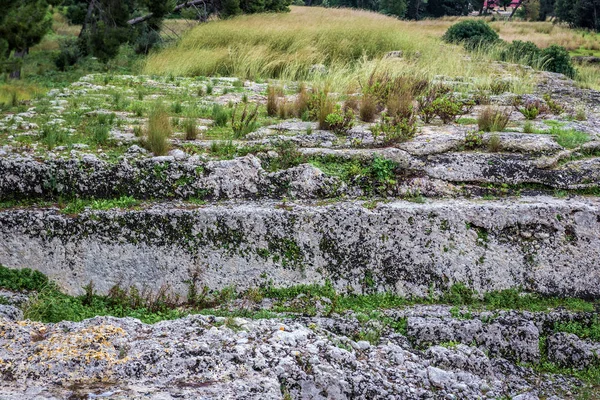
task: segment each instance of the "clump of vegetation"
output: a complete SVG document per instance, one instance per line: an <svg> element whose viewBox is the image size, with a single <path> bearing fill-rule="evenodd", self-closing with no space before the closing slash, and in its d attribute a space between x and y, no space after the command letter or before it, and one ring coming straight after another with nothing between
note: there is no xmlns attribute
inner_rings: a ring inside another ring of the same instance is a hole
<svg viewBox="0 0 600 400"><path fill-rule="evenodd" d="M185 139L188 140L194 140L196 139L198 135L198 131L195 119L191 118L187 118L184 123Z"/></svg>
<svg viewBox="0 0 600 400"><path fill-rule="evenodd" d="M172 130L169 115L162 103L159 102L154 105L149 114L145 140L143 141L144 147L156 155L165 155L168 151L170 146L168 141L172 134Z"/></svg>
<svg viewBox="0 0 600 400"><path fill-rule="evenodd" d="M57 124L53 123L46 123L41 126L39 132L39 136L41 141L49 147L47 148L53 149L55 146L63 144L68 142L70 138L69 132L64 128Z"/></svg>
<svg viewBox="0 0 600 400"><path fill-rule="evenodd" d="M496 108L488 107L483 109L479 116L477 121L480 131L489 132L500 132L504 130L509 123L511 114L510 111L506 111Z"/></svg>
<svg viewBox="0 0 600 400"><path fill-rule="evenodd" d="M526 101L525 103L520 97L516 97L513 102L513 107L519 112L528 120L535 120L538 116L547 114L549 110L547 106L542 102L538 100Z"/></svg>
<svg viewBox="0 0 600 400"><path fill-rule="evenodd" d="M540 62L541 54L541 50L534 43L527 41L514 40L514 41L506 45L501 49L499 58L504 61L523 64L538 67Z"/></svg>
<svg viewBox="0 0 600 400"><path fill-rule="evenodd" d="M541 57L543 61L543 68L548 71L559 73L561 73L571 78L575 77L577 73L573 65L568 51L564 47L554 44L541 51Z"/></svg>
<svg viewBox="0 0 600 400"><path fill-rule="evenodd" d="M463 115L469 112L474 103L467 101L462 101L457 99L451 95L443 95L443 96L436 98L431 105L434 115L438 116L442 120L444 124L454 122L459 115Z"/></svg>
<svg viewBox="0 0 600 400"><path fill-rule="evenodd" d="M326 116L324 125L320 125L320 129L327 129L332 131L337 134L343 135L347 134L349 130L353 127L354 123L354 112L350 109L343 110L340 105L336 105L334 110L335 111Z"/></svg>
<svg viewBox="0 0 600 400"><path fill-rule="evenodd" d="M249 133L255 130L258 126L257 122L258 112L258 105L257 103L252 111L248 110L248 105L246 102L243 109L241 113L238 118L237 111L237 104L235 107L231 115L231 122L233 133L235 138L243 138Z"/></svg>
<svg viewBox="0 0 600 400"><path fill-rule="evenodd" d="M360 101L359 110L359 115L361 120L365 122L373 122L375 118L377 111L377 104L374 95L368 94L363 94L363 95Z"/></svg>
<svg viewBox="0 0 600 400"><path fill-rule="evenodd" d="M564 111L564 107L552 99L551 95L549 94L544 94L543 98L550 112L555 115L559 115L563 113Z"/></svg>
<svg viewBox="0 0 600 400"><path fill-rule="evenodd" d="M425 123L429 123L436 115L436 108L433 103L439 98L449 93L451 89L447 86L442 84L438 84L430 86L425 90L423 94L417 97L418 109L419 113L421 117Z"/></svg>
<svg viewBox="0 0 600 400"><path fill-rule="evenodd" d="M213 125L217 127L222 127L226 126L229 119L230 115L229 111L225 109L222 105L218 104L214 104L212 110L211 116L213 120Z"/></svg>
<svg viewBox="0 0 600 400"><path fill-rule="evenodd" d="M590 139L588 134L584 132L578 131L574 129L563 129L557 126L553 126L548 133L554 136L558 144L568 149L572 149L578 147L583 144L589 141Z"/></svg>
<svg viewBox="0 0 600 400"><path fill-rule="evenodd" d="M487 145L488 149L488 151L493 152L497 152L501 151L502 147L502 144L500 136L498 134L494 133L495 134L490 135Z"/></svg>
<svg viewBox="0 0 600 400"><path fill-rule="evenodd" d="M451 26L446 32L443 37L446 42L451 43L463 44L466 48L474 49L478 47L493 44L499 41L499 36L487 23L481 20L465 20Z"/></svg>
<svg viewBox="0 0 600 400"><path fill-rule="evenodd" d="M271 85L267 87L267 101L266 108L268 116L278 116L278 105L279 101L278 99L282 92L281 88L277 88Z"/></svg>
<svg viewBox="0 0 600 400"><path fill-rule="evenodd" d="M483 132L481 131L470 131L466 133L465 138L465 147L468 149L475 149L481 147L483 143Z"/></svg>
<svg viewBox="0 0 600 400"><path fill-rule="evenodd" d="M325 86L323 89L313 88L310 99L308 108L310 118L318 122L319 129L329 129L329 125L326 120L330 114L334 113L336 102L329 94L329 89Z"/></svg>

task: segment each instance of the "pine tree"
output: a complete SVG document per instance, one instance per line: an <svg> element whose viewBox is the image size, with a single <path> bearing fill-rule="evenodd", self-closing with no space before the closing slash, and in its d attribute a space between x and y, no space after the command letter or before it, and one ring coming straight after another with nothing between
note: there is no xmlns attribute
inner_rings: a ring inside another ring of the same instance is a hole
<svg viewBox="0 0 600 400"><path fill-rule="evenodd" d="M52 18L49 12L49 3L45 0L2 0L0 4L2 8L2 15L0 23L0 49L5 58L4 67L9 67L11 71L10 78L19 79L21 74L21 67L22 59L29 53L29 48L39 43L52 26Z"/></svg>

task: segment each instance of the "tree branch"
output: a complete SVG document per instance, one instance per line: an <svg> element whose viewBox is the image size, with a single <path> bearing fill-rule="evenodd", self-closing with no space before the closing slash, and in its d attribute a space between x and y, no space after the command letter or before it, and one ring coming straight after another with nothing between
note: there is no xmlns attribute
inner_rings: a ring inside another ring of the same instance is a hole
<svg viewBox="0 0 600 400"><path fill-rule="evenodd" d="M176 12L182 9L200 4L206 4L206 0L193 0L191 1L187 1L184 3L178 5L174 8L172 12ZM130 25L134 25L149 20L154 15L151 13L144 16L134 18L128 21L129 26Z"/></svg>

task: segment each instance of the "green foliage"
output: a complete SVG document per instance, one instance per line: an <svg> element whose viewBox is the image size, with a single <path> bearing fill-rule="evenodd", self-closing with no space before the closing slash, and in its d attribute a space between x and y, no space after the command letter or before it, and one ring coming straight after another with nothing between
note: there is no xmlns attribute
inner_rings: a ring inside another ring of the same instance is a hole
<svg viewBox="0 0 600 400"><path fill-rule="evenodd" d="M473 103L461 101L450 95L445 95L435 99L431 104L431 112L442 120L444 124L447 124L455 121L457 116L467 113Z"/></svg>
<svg viewBox="0 0 600 400"><path fill-rule="evenodd" d="M561 73L571 78L576 77L576 71L572 64L571 58L567 50L561 46L554 44L542 50L541 55L543 62L544 70L552 72Z"/></svg>
<svg viewBox="0 0 600 400"><path fill-rule="evenodd" d="M465 147L469 149L475 149L481 147L483 143L483 132L481 131L470 131L466 133L465 138Z"/></svg>
<svg viewBox="0 0 600 400"><path fill-rule="evenodd" d="M486 23L480 20L465 20L451 26L444 35L442 39L449 43L462 44L469 48L473 49L482 46L493 44L499 40L498 34Z"/></svg>
<svg viewBox="0 0 600 400"><path fill-rule="evenodd" d="M81 52L77 40L74 38L63 38L59 40L59 52L55 59L55 64L60 71L65 71L69 67L75 65L81 56Z"/></svg>
<svg viewBox="0 0 600 400"><path fill-rule="evenodd" d="M383 184L395 184L395 170L397 167L396 163L388 159L378 156L374 156L371 167L372 171L372 175L375 180Z"/></svg>
<svg viewBox="0 0 600 400"><path fill-rule="evenodd" d="M389 117L386 113L382 113L379 122L370 128L372 133L375 138L382 136L384 145L390 145L407 141L413 138L417 131L417 125L415 117L398 119Z"/></svg>
<svg viewBox="0 0 600 400"><path fill-rule="evenodd" d="M62 204L61 212L69 215L82 213L87 207L91 210L107 210L117 208L124 208L122 209L132 208L138 205L139 201L130 196L122 196L117 199L75 199L65 204Z"/></svg>
<svg viewBox="0 0 600 400"><path fill-rule="evenodd" d="M541 54L541 50L533 42L516 40L506 45L501 49L500 58L503 61L518 63L533 66L537 66L539 62Z"/></svg>
<svg viewBox="0 0 600 400"><path fill-rule="evenodd" d="M244 103L243 111L241 113L238 118L237 111L237 104L235 107L231 115L231 122L233 133L235 138L243 138L249 133L255 130L258 126L257 122L258 112L258 104L256 104L253 110L248 110L248 104Z"/></svg>
<svg viewBox="0 0 600 400"><path fill-rule="evenodd" d="M342 135L346 135L354 125L354 119L355 117L353 111L350 109L342 110L341 106L336 105L334 112L327 115L325 119L325 123L323 124L322 129L328 129L333 131L334 133Z"/></svg>
<svg viewBox="0 0 600 400"><path fill-rule="evenodd" d="M568 149L572 149L578 147L583 144L589 141L590 139L588 134L584 132L578 131L574 129L562 129L556 126L553 126L548 133L554 136L558 144Z"/></svg>
<svg viewBox="0 0 600 400"><path fill-rule="evenodd" d="M222 127L226 126L228 121L230 117L230 112L223 107L222 105L218 104L214 104L212 110L212 114L211 116L213 120L213 125L218 127Z"/></svg>
<svg viewBox="0 0 600 400"><path fill-rule="evenodd" d="M0 288L3 288L14 291L39 291L47 288L50 284L48 279L45 275L38 271L26 268L24 269L11 269L0 265Z"/></svg>

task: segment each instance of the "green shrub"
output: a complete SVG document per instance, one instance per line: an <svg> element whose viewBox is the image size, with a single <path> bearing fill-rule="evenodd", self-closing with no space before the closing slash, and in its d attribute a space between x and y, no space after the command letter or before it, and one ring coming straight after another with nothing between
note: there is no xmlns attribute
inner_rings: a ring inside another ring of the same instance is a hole
<svg viewBox="0 0 600 400"><path fill-rule="evenodd" d="M432 102L431 106L434 114L438 116L442 120L444 124L447 124L455 121L457 116L467 113L474 103L464 102L457 99L451 95L446 95L437 98Z"/></svg>
<svg viewBox="0 0 600 400"><path fill-rule="evenodd" d="M571 78L576 77L576 71L572 63L571 58L568 52L564 47L557 45L552 45L541 51L541 57L544 63L543 68L544 70L557 73L561 73Z"/></svg>
<svg viewBox="0 0 600 400"><path fill-rule="evenodd" d="M492 44L500 40L498 35L486 22L479 20L465 20L451 26L443 36L443 40L449 43L462 44L468 48L473 49L479 46Z"/></svg>
<svg viewBox="0 0 600 400"><path fill-rule="evenodd" d="M540 59L541 51L534 43L527 41L527 42L516 40L511 43L506 45L501 51L500 58L503 61L518 63L527 65L536 66Z"/></svg>
<svg viewBox="0 0 600 400"><path fill-rule="evenodd" d="M475 149L482 146L483 142L483 132L481 131L470 131L466 133L465 138L465 147L468 149Z"/></svg>
<svg viewBox="0 0 600 400"><path fill-rule="evenodd" d="M221 127L222 127L226 126L229 119L230 115L229 111L227 110L222 106L218 104L215 104L212 109L212 117L214 126Z"/></svg>
<svg viewBox="0 0 600 400"><path fill-rule="evenodd" d="M377 138L383 135L383 143L386 145L391 145L397 143L404 142L413 138L417 131L417 124L415 118L407 119L406 118L398 120L390 117L384 112L382 114L378 123L371 127L371 131L374 137Z"/></svg>
<svg viewBox="0 0 600 400"><path fill-rule="evenodd" d="M353 127L354 123L354 114L352 110L348 108L345 112L339 105L336 105L334 112L327 115L325 119L325 123L326 129L332 130L334 133L343 135L347 134L349 130Z"/></svg>
<svg viewBox="0 0 600 400"><path fill-rule="evenodd" d="M0 265L0 288L2 288L14 291L21 291L26 290L39 291L45 289L49 284L49 280L45 275L38 271L32 270L27 268L23 269L11 269Z"/></svg>
<svg viewBox="0 0 600 400"><path fill-rule="evenodd" d="M494 134L490 135L487 145L488 149L488 151L493 152L498 152L502 150L502 142L500 137L498 134L494 133Z"/></svg>
<svg viewBox="0 0 600 400"><path fill-rule="evenodd" d="M397 166L396 163L391 160L383 158L384 157L375 156L372 163L371 168L372 174L374 179L378 182L384 184L395 184L395 170Z"/></svg>

